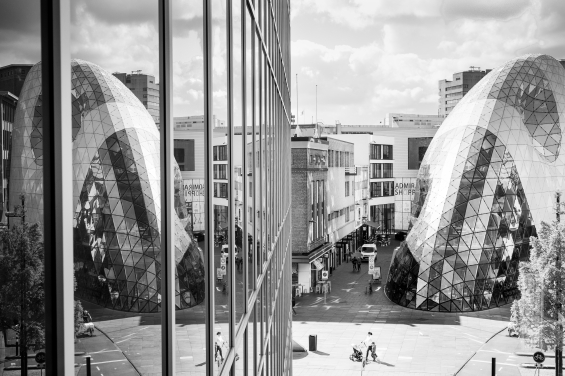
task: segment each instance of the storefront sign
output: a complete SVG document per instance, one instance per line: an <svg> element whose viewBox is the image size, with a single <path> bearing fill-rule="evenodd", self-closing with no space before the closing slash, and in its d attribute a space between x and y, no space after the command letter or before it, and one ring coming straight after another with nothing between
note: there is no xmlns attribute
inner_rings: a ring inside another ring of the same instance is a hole
<svg viewBox="0 0 565 376"><path fill-rule="evenodd" d="M400 181L402 182L395 182L394 192L395 196L409 196L413 197L415 193L415 186L416 186L415 182L406 182ZM407 180L409 179L405 179L403 180Z"/></svg>
<svg viewBox="0 0 565 376"><path fill-rule="evenodd" d="M327 280L329 275L329 272L325 270L323 271L322 271L321 275L321 279L323 280Z"/></svg>
<svg viewBox="0 0 565 376"><path fill-rule="evenodd" d="M315 260L311 263L313 263L317 270L322 270L324 266L323 265L320 261L316 260Z"/></svg>
<svg viewBox="0 0 565 376"><path fill-rule="evenodd" d="M374 274L375 268L374 262L375 260L375 256L369 256L368 261L368 274Z"/></svg>

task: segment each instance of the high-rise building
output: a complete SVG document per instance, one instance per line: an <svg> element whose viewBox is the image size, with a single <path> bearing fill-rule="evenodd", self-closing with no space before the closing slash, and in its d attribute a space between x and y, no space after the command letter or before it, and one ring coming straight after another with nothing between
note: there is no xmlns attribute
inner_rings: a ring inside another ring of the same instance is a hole
<svg viewBox="0 0 565 376"><path fill-rule="evenodd" d="M23 86L25 78L34 64L11 64L0 68L0 91L8 91L18 97Z"/></svg>
<svg viewBox="0 0 565 376"><path fill-rule="evenodd" d="M446 118L455 106L472 88L476 84L487 74L492 70L490 69L482 70L478 67L471 66L469 70L456 73L453 74L452 81L446 80L441 80L438 82L439 94L438 116Z"/></svg>
<svg viewBox="0 0 565 376"><path fill-rule="evenodd" d="M141 73L141 71L134 71L130 74L117 72L112 74L116 77L128 88L129 88L136 97L141 101L143 105L148 111L153 118L154 122L158 125L159 121L159 85L156 81L154 76Z"/></svg>
<svg viewBox="0 0 565 376"><path fill-rule="evenodd" d="M518 282L519 264L529 258L530 240L541 223L555 221L555 204L565 185L563 170L565 163L563 128L565 124L565 70L558 61L547 55L527 55L511 60L480 81L461 101L442 125L431 142L420 167L412 207L413 225L400 249L394 254L385 291L390 300L405 307L421 310L453 312L486 310L509 303L519 294Z"/></svg>
<svg viewBox="0 0 565 376"><path fill-rule="evenodd" d="M1 143L0 152L0 223L6 223L5 212L13 208L8 208L9 175L10 177L10 156L12 133L16 107L18 99L18 97L7 91L0 91L0 145Z"/></svg>

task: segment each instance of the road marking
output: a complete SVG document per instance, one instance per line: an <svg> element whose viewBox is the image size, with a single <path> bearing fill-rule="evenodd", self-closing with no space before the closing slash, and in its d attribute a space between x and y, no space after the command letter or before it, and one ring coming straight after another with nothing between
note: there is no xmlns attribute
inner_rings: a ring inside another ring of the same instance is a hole
<svg viewBox="0 0 565 376"><path fill-rule="evenodd" d="M503 368L504 367L500 367L498 371L500 372Z"/></svg>
<svg viewBox="0 0 565 376"><path fill-rule="evenodd" d="M97 365L96 367L99 372L100 370L100 369Z"/></svg>
<svg viewBox="0 0 565 376"><path fill-rule="evenodd" d="M97 354L111 352L113 352L122 351L117 349L115 350L104 350L95 352L91 352L88 354ZM90 355L84 355L86 356L82 356L84 357L88 357Z"/></svg>
<svg viewBox="0 0 565 376"><path fill-rule="evenodd" d="M482 349L477 351L484 352L490 352L502 354L510 354L510 355L514 353L507 352L503 352L499 350L484 350Z"/></svg>
<svg viewBox="0 0 565 376"><path fill-rule="evenodd" d="M475 362L487 363L491 364L493 362L491 361L475 360L473 359L470 361ZM510 366L517 367L518 367L518 365L506 363L499 363L497 364Z"/></svg>
<svg viewBox="0 0 565 376"><path fill-rule="evenodd" d="M118 344L126 341L131 339L132 338L128 338L117 342L114 343L117 344Z"/></svg>
<svg viewBox="0 0 565 376"><path fill-rule="evenodd" d="M179 358L182 360L186 360L193 359L193 356L184 356Z"/></svg>
<svg viewBox="0 0 565 376"><path fill-rule="evenodd" d="M105 364L110 363L121 362L125 363L126 361L125 359L121 359L119 360L114 360L101 362L91 363L91 365Z"/></svg>

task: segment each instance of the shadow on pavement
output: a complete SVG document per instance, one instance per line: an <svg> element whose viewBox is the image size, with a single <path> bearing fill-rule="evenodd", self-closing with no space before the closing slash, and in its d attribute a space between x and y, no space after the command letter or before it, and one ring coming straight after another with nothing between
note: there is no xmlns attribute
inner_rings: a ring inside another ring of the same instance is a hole
<svg viewBox="0 0 565 376"><path fill-rule="evenodd" d="M318 355L329 356L330 354L324 352L318 351L311 351L314 353Z"/></svg>

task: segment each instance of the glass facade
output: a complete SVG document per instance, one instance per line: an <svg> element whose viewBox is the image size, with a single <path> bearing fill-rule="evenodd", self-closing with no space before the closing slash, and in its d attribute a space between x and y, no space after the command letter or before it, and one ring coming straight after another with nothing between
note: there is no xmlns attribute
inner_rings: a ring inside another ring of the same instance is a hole
<svg viewBox="0 0 565 376"><path fill-rule="evenodd" d="M292 373L291 309L290 144L290 3L238 1L193 3L202 7L203 31L201 35L204 127L204 159L192 144L174 142L172 122L172 10L170 0L158 2L160 130L143 104L115 77L94 64L79 60L70 61L68 45L71 15L69 2L53 0L41 10L43 60L28 75L16 115L12 167L13 196L25 192L28 222L45 220L46 255L46 339L48 374L73 373L73 297L88 303L93 310L107 313L100 326L128 317L138 323L149 323L142 337L149 343L127 358L143 374L288 375ZM213 151L214 117L226 122L225 146ZM193 184L184 183L179 163L184 171L197 172L200 163L204 163L204 176L193 178ZM246 168L241 174L243 193L236 197L236 172ZM199 207L185 201L185 197L199 195ZM241 128L243 137L234 138L235 128ZM197 224L201 227L197 238L192 231ZM122 351L129 343L115 342ZM73 271L76 277L77 290L73 292ZM131 330L128 325L119 324L120 330ZM218 89L226 95L216 99Z"/></svg>
<svg viewBox="0 0 565 376"><path fill-rule="evenodd" d="M554 197L565 185L562 129L565 125L565 70L558 61L546 55L527 55L510 61L489 73L460 101L443 123L426 151L418 176L412 208L412 227L402 248L397 251L392 261L385 291L392 301L410 308L435 311L469 311L484 310L511 302L518 293L517 282L519 261L529 258L529 236L536 236L535 223L554 220Z"/></svg>
<svg viewBox="0 0 565 376"><path fill-rule="evenodd" d="M160 300L159 283L161 222L157 204L160 197L158 173L156 169L159 164L159 133L150 115L137 98L115 77L94 64L73 59L71 67L73 146L74 266L78 298L112 309L139 312L157 312ZM22 194L28 195L27 216L31 222L43 222L43 187L42 183L43 165L41 98L41 64L37 64L30 71L23 86L14 124L11 198L15 200ZM180 175L176 175L177 194L176 247L177 271L181 277L177 285L177 308L185 308L204 302L204 269L202 253L186 231L187 217Z"/></svg>

